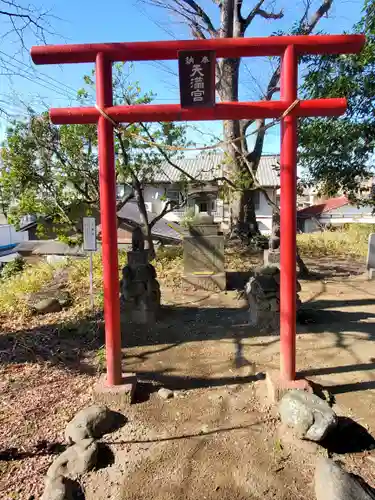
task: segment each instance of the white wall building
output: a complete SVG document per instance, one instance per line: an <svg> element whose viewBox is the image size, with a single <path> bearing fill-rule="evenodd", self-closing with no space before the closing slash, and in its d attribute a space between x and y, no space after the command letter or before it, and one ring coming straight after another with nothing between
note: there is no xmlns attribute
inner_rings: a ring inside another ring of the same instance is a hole
<svg viewBox="0 0 375 500"><path fill-rule="evenodd" d="M147 185L144 189L144 197L148 211L157 214L161 212L167 200L180 201L184 195L181 191L181 173L168 163L164 163L157 174L155 174L152 184ZM194 158L186 158L176 161L177 165L197 181L212 182L222 182L214 180L223 176L225 171L224 156L219 154L199 155ZM201 212L211 212L216 222L222 224L224 228L230 222L230 206L218 197L210 202L210 206L206 203L200 203L197 208L192 199L187 205L168 213L164 218L170 221L179 222L194 210ZM268 195L275 203L278 201L277 192L279 185L279 176L277 169L279 157L274 155L268 155L261 158L257 172L257 179L260 185L266 190ZM254 198L256 214L261 233L270 233L272 225L272 209L262 191L254 191ZM117 189L117 194L120 199L124 193L124 187L119 185Z"/></svg>
<svg viewBox="0 0 375 500"><path fill-rule="evenodd" d="M375 217L373 214L374 207L370 205L358 206L350 204L349 200L344 196L332 198L311 206L298 211L297 215L298 229L302 232L308 233L318 231L327 226L341 226L350 223L364 223L375 224Z"/></svg>
<svg viewBox="0 0 375 500"><path fill-rule="evenodd" d="M23 241L28 241L28 232L17 232L14 226L7 224L0 224L0 250L11 246L19 243Z"/></svg>

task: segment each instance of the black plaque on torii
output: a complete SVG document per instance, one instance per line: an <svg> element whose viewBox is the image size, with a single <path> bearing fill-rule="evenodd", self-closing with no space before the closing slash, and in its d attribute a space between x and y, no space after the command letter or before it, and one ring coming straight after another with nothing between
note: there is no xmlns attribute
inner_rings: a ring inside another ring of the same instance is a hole
<svg viewBox="0 0 375 500"><path fill-rule="evenodd" d="M181 106L184 108L210 107L215 106L215 73L216 55L215 51L180 51L178 55L179 59L179 71L180 93Z"/></svg>

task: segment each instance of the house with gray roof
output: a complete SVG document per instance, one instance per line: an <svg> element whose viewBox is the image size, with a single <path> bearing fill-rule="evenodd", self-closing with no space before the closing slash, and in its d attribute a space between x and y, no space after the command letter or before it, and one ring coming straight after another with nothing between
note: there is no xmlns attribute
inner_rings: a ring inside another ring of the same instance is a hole
<svg viewBox="0 0 375 500"><path fill-rule="evenodd" d="M180 192L187 187L182 188L183 173L168 163L164 162L155 174L152 180L144 187L144 195L147 211L157 214L161 212L167 200L172 200L179 202L186 198L186 192ZM214 180L226 176L226 167L223 154L204 154L191 158L185 158L175 161L176 165L187 174L200 182L218 184L222 181ZM188 199L187 203L166 215L165 219L170 222L181 222L188 213L207 212L214 216L215 222L220 223L224 229L228 226L230 219L230 206L218 196L209 200L203 200L197 204L194 200ZM278 189L280 185L279 172L279 157L275 155L265 155L261 157L256 175L258 182L274 202L278 202ZM256 190L254 194L255 208L260 231L265 234L271 232L272 220L272 208L267 201L266 197L262 191ZM124 187L119 185L117 189L117 194L120 199L124 194Z"/></svg>

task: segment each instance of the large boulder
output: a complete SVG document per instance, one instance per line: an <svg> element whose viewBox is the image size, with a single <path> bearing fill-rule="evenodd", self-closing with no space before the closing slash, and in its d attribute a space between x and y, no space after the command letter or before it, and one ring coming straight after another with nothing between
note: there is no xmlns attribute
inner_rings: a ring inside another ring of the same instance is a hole
<svg viewBox="0 0 375 500"><path fill-rule="evenodd" d="M43 291L35 292L29 295L28 300L28 304L31 310L39 314L44 314L58 312L62 310L62 308L68 307L72 303L72 299L70 294L67 290L62 290L59 288L51 288Z"/></svg>
<svg viewBox="0 0 375 500"><path fill-rule="evenodd" d="M93 405L80 410L68 424L65 431L65 436L66 440L69 444L76 443L88 438L99 438L115 429L120 416L123 418L120 414L112 411L103 405Z"/></svg>
<svg viewBox="0 0 375 500"><path fill-rule="evenodd" d="M71 477L75 478L80 476L91 470L97 464L98 447L96 442L92 439L85 439L68 448L61 454L57 457L47 471L47 478L51 479L56 479L60 476Z"/></svg>
<svg viewBox="0 0 375 500"><path fill-rule="evenodd" d="M289 427L293 428L294 432L301 438L319 442L328 434L330 430L336 427L338 420L336 415L327 402L315 395L304 391L296 390L292 390L285 394L280 403L279 408L279 413L283 424L285 424Z"/></svg>
<svg viewBox="0 0 375 500"><path fill-rule="evenodd" d="M374 492L367 484L348 473L344 470L335 462L325 457L319 457L317 463L315 473L315 490L316 500L374 500L375 496Z"/></svg>
<svg viewBox="0 0 375 500"><path fill-rule="evenodd" d="M50 313L59 312L63 309L62 308L58 300L54 298L46 298L36 302L32 305L32 309L38 314L46 314Z"/></svg>

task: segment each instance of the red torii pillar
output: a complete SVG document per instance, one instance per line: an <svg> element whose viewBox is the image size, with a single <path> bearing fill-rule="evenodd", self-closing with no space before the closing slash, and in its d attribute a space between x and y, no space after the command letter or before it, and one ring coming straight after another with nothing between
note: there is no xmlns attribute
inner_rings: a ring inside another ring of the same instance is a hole
<svg viewBox="0 0 375 500"><path fill-rule="evenodd" d="M298 56L305 54L325 54L358 53L365 44L364 35L324 35L320 36L290 36L259 38L228 39L65 45L31 47L31 54L34 64L96 63L96 106L117 123L129 122L228 120L267 118L278 118L296 102L297 94ZM179 51L214 50L218 58L227 57L272 56L282 57L281 83L281 101L233 102L218 103L212 108L185 109L177 104L113 106L112 95L112 62L120 61L177 60ZM346 100L342 98L299 101L281 121L281 198L280 329L280 377L286 383L294 381L296 373L295 360L296 316L296 192L297 118L310 116L338 116L346 111ZM102 248L107 371L107 385L118 385L122 383L119 291L117 239L115 172L113 125L96 107L56 108L50 110L50 118L54 124L79 124L98 123L100 198L102 237Z"/></svg>

